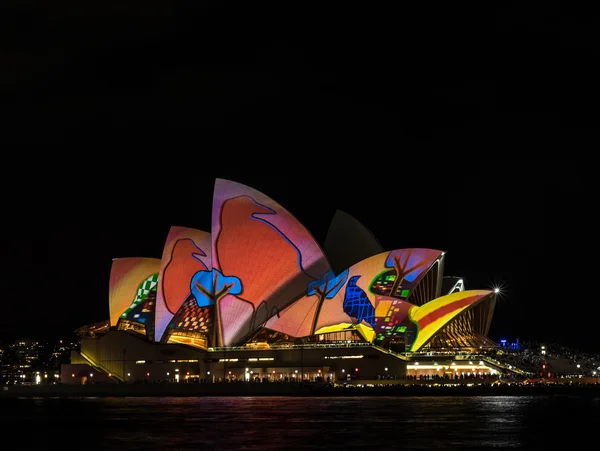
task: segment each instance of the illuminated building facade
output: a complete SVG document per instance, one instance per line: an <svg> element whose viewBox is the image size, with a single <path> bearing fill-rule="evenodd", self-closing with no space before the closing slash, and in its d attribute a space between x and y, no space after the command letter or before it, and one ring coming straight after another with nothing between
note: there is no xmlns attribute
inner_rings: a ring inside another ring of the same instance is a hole
<svg viewBox="0 0 600 451"><path fill-rule="evenodd" d="M73 364L87 365L121 380L153 378L179 379L182 375L254 378L261 377L291 379L303 374L340 378L366 371L378 375L386 372L405 373L407 360L412 353L441 348L453 350L496 346L487 337L495 302L495 292L487 290L465 290L463 279L443 277L445 251L417 248L385 251L365 227L346 213L336 212L325 242L326 254L306 228L286 210L267 196L247 186L217 178L213 197L211 233L185 227L171 227L160 258L120 258L113 260L109 286L109 320L80 328L81 350L72 360ZM346 365L353 360L362 364Z"/></svg>

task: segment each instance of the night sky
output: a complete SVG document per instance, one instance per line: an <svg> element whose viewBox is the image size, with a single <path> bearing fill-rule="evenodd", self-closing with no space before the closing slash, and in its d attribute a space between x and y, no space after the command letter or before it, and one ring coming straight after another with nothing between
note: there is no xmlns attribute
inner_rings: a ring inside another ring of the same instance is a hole
<svg viewBox="0 0 600 451"><path fill-rule="evenodd" d="M542 11L507 3L498 9L452 5L388 10L365 5L360 9L289 4L266 7L220 7L217 2L95 2L59 1L50 9L41 2L8 1L0 9L0 80L3 114L2 247L3 310L0 316L0 340L8 341L25 335L40 339L62 337L81 325L108 318L108 278L113 257L144 256L160 258L170 225L209 229L214 177L229 178L263 191L293 213L322 242L336 207L353 215L374 233L385 248L428 247L448 251L445 274L465 277L467 289L503 286L490 337L549 340L600 351L595 260L598 255L594 164L577 151L591 148L579 144L595 131L592 110L597 94L591 63L597 56L593 23L549 2Z"/></svg>

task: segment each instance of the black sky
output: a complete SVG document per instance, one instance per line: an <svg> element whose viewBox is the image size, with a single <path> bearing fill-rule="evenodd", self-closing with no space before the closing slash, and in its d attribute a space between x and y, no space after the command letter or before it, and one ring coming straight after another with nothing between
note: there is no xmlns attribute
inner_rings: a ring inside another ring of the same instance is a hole
<svg viewBox="0 0 600 451"><path fill-rule="evenodd" d="M83 324L106 318L108 277L112 257L141 256L159 257L170 225L209 229L213 177L231 178L265 192L297 216L322 243L335 208L346 210L370 228L386 248L429 247L448 250L446 274L466 277L467 288L486 288L500 282L505 288L492 325L492 337L552 340L596 349L599 308L595 299L596 207L593 185L595 166L591 156L576 158L583 139L595 135L594 100L598 97L592 62L598 54L593 21L549 1L541 11L506 1L500 8L444 5L391 9L366 5L360 9L303 5L223 6L215 2L79 2L6 2L0 12L0 78L4 120L2 247L3 310L0 316L0 339L9 340L25 335L42 338L61 335Z"/></svg>

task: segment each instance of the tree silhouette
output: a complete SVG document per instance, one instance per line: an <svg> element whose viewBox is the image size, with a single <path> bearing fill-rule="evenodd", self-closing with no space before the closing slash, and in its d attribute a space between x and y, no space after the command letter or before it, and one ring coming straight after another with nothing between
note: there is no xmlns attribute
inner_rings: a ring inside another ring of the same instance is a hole
<svg viewBox="0 0 600 451"><path fill-rule="evenodd" d="M345 283L347 279L349 270L346 270L337 276L335 276L333 271L328 271L323 277L316 281L309 283L307 291L307 295L310 296L316 295L318 298L318 303L311 330L311 334L314 334L321 308L325 299L331 299L337 294Z"/></svg>
<svg viewBox="0 0 600 451"><path fill-rule="evenodd" d="M419 259L415 264L409 267L408 266L413 250L402 251L394 251L390 253L386 262L386 267L393 267L396 272L396 278L390 292L390 296L395 296L396 291L400 288L408 275L414 271L426 265L427 262Z"/></svg>
<svg viewBox="0 0 600 451"><path fill-rule="evenodd" d="M213 269L209 271L199 271L192 277L191 284L191 292L194 296L199 307L204 307L213 306L214 322L211 339L212 346L219 346L217 329L220 327L219 321L218 301L227 294L240 294L242 291L242 284L239 278L232 276L224 276L218 269Z"/></svg>

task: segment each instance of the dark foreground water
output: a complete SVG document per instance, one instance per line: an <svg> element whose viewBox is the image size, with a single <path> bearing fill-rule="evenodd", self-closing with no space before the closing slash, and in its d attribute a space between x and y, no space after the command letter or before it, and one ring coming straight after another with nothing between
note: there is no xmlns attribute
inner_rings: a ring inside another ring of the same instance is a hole
<svg viewBox="0 0 600 451"><path fill-rule="evenodd" d="M163 450L284 450L313 449L344 450L354 449L369 450L479 450L496 448L590 450L600 448L600 397L559 396L507 397L383 397L314 398L307 397L153 398L12 399L0 400L0 446L3 450L7 441L18 445L18 449L43 449L56 446L85 451L150 449Z"/></svg>

